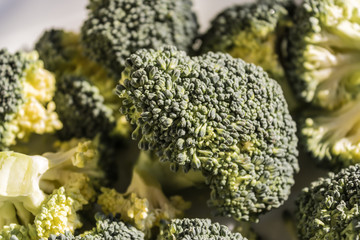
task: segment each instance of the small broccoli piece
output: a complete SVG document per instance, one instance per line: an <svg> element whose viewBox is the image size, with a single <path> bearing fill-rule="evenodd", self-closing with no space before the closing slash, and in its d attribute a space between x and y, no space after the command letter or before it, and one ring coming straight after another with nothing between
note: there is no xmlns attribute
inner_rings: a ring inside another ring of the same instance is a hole
<svg viewBox="0 0 360 240"><path fill-rule="evenodd" d="M91 183L104 175L97 165L99 156L95 145L90 141L85 141L79 143L74 147L67 151L54 153L46 153L41 156L30 156L19 153L8 151L0 152L0 190L0 229L12 223L24 225L32 224L35 216L35 226L37 219L49 228L49 221L41 220L43 218L47 218L47 214L51 215L49 219L66 223L65 218L60 217L56 218L50 212L49 208L55 208L55 212L61 208L60 203L65 201L64 205L69 202L63 195L69 196L78 202L84 204L93 199L96 194ZM48 194L54 194L48 200L48 202L44 204ZM65 211L59 211L58 214L63 214L69 207L64 207ZM36 232L45 231L43 226ZM62 186L65 190L60 190Z"/></svg>
<svg viewBox="0 0 360 240"><path fill-rule="evenodd" d="M126 68L117 90L122 106L121 110L136 127L132 135L140 140L139 147L144 150L153 150L159 157L160 161L169 161L173 170L181 168L186 172L191 169L201 171L212 191L209 205L217 208L217 215L231 216L238 220L256 221L259 214L281 205L287 198L294 183L293 175L298 171L296 126L290 115L280 86L260 68L225 54L211 52L201 56L189 58L184 51L179 51L174 47L164 47L157 50L149 49L141 49L127 59Z"/></svg>
<svg viewBox="0 0 360 240"><path fill-rule="evenodd" d="M179 196L174 196L167 198L162 191L161 186L157 181L157 180L150 176L148 172L138 169L136 165L141 165L142 160L152 156L146 152L141 152L139 159L133 170L131 182L125 193L119 193L114 189L102 188L102 193L98 198L98 204L101 205L103 211L108 214L110 213L114 215L120 214L123 221L130 223L140 230L145 232L149 236L153 227L159 227L162 220L167 220L183 216L183 212L190 207L190 203L185 201Z"/></svg>
<svg viewBox="0 0 360 240"><path fill-rule="evenodd" d="M74 137L79 138L85 137L86 138L94 138L98 133L105 132L109 132L115 125L115 121L111 109L105 105L103 96L99 93L99 89L92 85L85 77L72 75L64 75L59 79L57 81L57 91L55 92L54 101L57 106L56 112L58 113L59 117L63 124L63 129L59 131L60 139L65 139Z"/></svg>
<svg viewBox="0 0 360 240"><path fill-rule="evenodd" d="M224 10L216 17L212 21L210 29L201 37L202 43L200 52L216 51L225 52L236 58L240 58L247 62L261 66L264 70L268 72L270 77L278 81L282 88L290 110L294 110L299 105L285 76L284 70L281 63L285 41L285 35L292 23L289 13L293 8L292 1L285 1L281 2L270 0L264 0L257 3L238 5L234 5Z"/></svg>
<svg viewBox="0 0 360 240"><path fill-rule="evenodd" d="M360 101L352 101L333 111L318 111L314 112L305 118L302 123L301 130L302 141L307 150L313 156L317 163L325 167L329 167L333 169L339 169L360 162L360 118L359 114L360 108Z"/></svg>
<svg viewBox="0 0 360 240"><path fill-rule="evenodd" d="M301 239L331 239L335 240L346 239L358 239L360 235L359 220L359 208L360 196L359 192L360 178L360 165L356 164L347 168L343 169L337 174L331 173L326 177L313 182L309 188L304 188L302 192L299 196L296 202L297 208L296 213L298 234Z"/></svg>
<svg viewBox="0 0 360 240"><path fill-rule="evenodd" d="M288 78L295 91L304 101L323 108L329 109L333 109L353 99L358 97L360 74L360 47L359 43L360 37L360 17L359 13L360 3L358 0L304 0L295 13L294 26L289 33L288 58L286 66Z"/></svg>
<svg viewBox="0 0 360 240"><path fill-rule="evenodd" d="M177 46L180 50L190 50L192 46L193 41L197 34L198 26L196 17L192 9L192 0L186 0L179 1L169 0L156 0L152 1L146 0L92 0L88 7L90 11L88 18L84 23L82 27L82 41L85 47L87 54L93 59L104 65L116 75L120 76L125 66L125 59L132 53L141 48L157 48L165 44L169 44Z"/></svg>
<svg viewBox="0 0 360 240"><path fill-rule="evenodd" d="M104 68L89 59L84 55L79 34L68 32L58 29L52 29L44 33L38 41L35 46L48 69L56 73L57 78L56 87L57 89L54 100L58 107L56 110L64 124L63 130L59 135L64 139L69 139L74 137L81 138L92 138L99 133L112 131L116 134L127 138L132 127L126 122L125 117L120 114L118 110L119 106L117 96L113 93L117 82Z"/></svg>
<svg viewBox="0 0 360 240"><path fill-rule="evenodd" d="M164 224L162 228L158 237L159 240L189 239L198 240L214 239L221 240L248 240L239 233L233 233L229 230L227 226L216 223L212 223L210 219L201 219L197 218L191 219L186 218L182 219L172 219L168 224Z"/></svg>
<svg viewBox="0 0 360 240"><path fill-rule="evenodd" d="M143 240L145 235L134 227L121 221L116 218L112 217L106 217L100 214L95 215L96 222L96 226L91 230L77 236L73 236L70 231L65 233L66 234L61 234L57 236L52 234L47 240L101 240L106 239L113 240L111 239L122 240Z"/></svg>
<svg viewBox="0 0 360 240"><path fill-rule="evenodd" d="M33 133L41 134L54 132L62 127L55 110L55 104L52 100L55 89L55 79L53 75L43 68L43 63L38 60L38 54L34 52L27 53L19 52L12 54L5 49L0 49L0 150L5 149L16 143L17 139L25 140Z"/></svg>

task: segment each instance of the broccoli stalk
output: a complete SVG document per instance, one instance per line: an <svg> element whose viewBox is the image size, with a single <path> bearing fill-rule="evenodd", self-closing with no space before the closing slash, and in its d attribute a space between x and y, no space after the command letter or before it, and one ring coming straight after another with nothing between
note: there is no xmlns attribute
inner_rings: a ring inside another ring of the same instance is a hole
<svg viewBox="0 0 360 240"><path fill-rule="evenodd" d="M183 216L183 211L190 207L190 203L185 201L179 196L174 196L167 198L162 191L161 186L158 181L151 176L149 171L141 170L136 166L142 165L142 161L147 161L146 159L150 158L151 154L147 152L141 152L138 161L133 170L131 182L125 193L118 193L115 189L102 188L102 193L98 199L98 203L102 206L102 210L107 214L110 213L114 215L120 214L123 221L131 223L140 230L145 232L147 236L150 236L152 229L159 226L161 221Z"/></svg>

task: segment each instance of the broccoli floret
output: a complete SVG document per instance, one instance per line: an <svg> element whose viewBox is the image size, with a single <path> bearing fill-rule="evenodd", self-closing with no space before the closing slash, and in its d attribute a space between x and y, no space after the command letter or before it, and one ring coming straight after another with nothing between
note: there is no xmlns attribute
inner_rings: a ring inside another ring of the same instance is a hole
<svg viewBox="0 0 360 240"><path fill-rule="evenodd" d="M161 186L147 171L141 170L136 166L142 165L142 161L151 157L151 154L147 152L141 152L137 163L134 168L131 181L125 193L119 193L114 189L102 188L102 193L98 198L98 204L101 205L103 211L108 214L110 213L114 215L120 214L123 221L130 223L140 230L145 232L149 238L152 228L159 227L162 220L167 220L183 216L183 212L190 207L190 203L185 201L179 196L173 196L168 199L162 191Z"/></svg>
<svg viewBox="0 0 360 240"><path fill-rule="evenodd" d="M90 231L88 231L75 237L69 232L57 236L52 234L47 240L101 240L106 239L113 240L111 239L122 240L143 240L145 235L134 227L128 224L126 224L118 219L113 217L106 217L100 214L95 215L96 222L96 226Z"/></svg>
<svg viewBox="0 0 360 240"><path fill-rule="evenodd" d="M345 239L358 239L360 235L359 222L359 208L360 196L359 192L360 178L360 165L356 164L347 168L343 169L337 174L331 173L326 177L313 182L309 188L304 188L302 192L299 196L296 202L297 208L296 213L298 234L301 239L332 239L336 240Z"/></svg>
<svg viewBox="0 0 360 240"><path fill-rule="evenodd" d="M315 111L308 116L302 121L301 134L303 144L308 152L310 152L319 165L332 168L333 170L348 166L360 162L360 116L359 118L360 105L360 101L353 101L346 104L334 111Z"/></svg>
<svg viewBox="0 0 360 240"><path fill-rule="evenodd" d="M55 153L46 153L41 156L29 156L24 154L8 151L0 152L0 195L0 229L9 224L19 224L25 226L34 222L38 236L46 235L50 233L58 233L63 227L72 230L80 225L79 221L74 217L65 217L72 215L76 216L75 212L67 204L73 205L72 201L76 201L74 209L80 209L83 204L93 200L95 193L91 182L102 177L103 173L97 166L99 155L95 144L90 141L78 142L77 145L69 150ZM47 199L47 194L52 194Z"/></svg>
<svg viewBox="0 0 360 240"><path fill-rule="evenodd" d="M286 66L288 78L295 91L304 101L323 108L329 109L333 109L353 99L358 97L360 74L360 56L359 52L360 48L359 42L360 38L360 19L359 14L360 2L357 0L304 0L302 4L297 10L295 14L294 26L290 30L289 35L288 54L288 58Z"/></svg>
<svg viewBox="0 0 360 240"><path fill-rule="evenodd" d="M79 137L92 138L100 132L108 132L113 131L114 134L127 137L131 129L130 125L126 122L125 117L120 114L118 110L119 106L117 97L114 92L117 81L102 67L89 59L84 55L79 34L58 29L52 29L44 33L38 41L35 46L48 69L56 73L57 80L56 85L57 89L54 100L58 107L56 110L64 124L63 130L59 135L64 139L69 139L75 137Z"/></svg>
<svg viewBox="0 0 360 240"><path fill-rule="evenodd" d="M115 125L115 121L111 109L104 104L104 99L97 88L90 83L85 77L72 75L64 75L56 82L57 90L55 93L54 101L57 106L56 112L58 113L59 117L63 124L63 129L59 131L60 137L64 139L75 137L79 138L83 137L88 138L94 138L98 133L109 132Z"/></svg>
<svg viewBox="0 0 360 240"><path fill-rule="evenodd" d="M284 1L279 4L278 1L268 0L264 0L256 3L232 6L224 10L216 17L212 21L210 29L201 37L202 43L200 52L216 51L225 52L236 58L240 58L247 62L253 63L260 66L268 73L270 77L278 81L282 88L286 99L289 105L290 110L293 110L299 105L285 76L284 70L281 63L285 42L285 35L292 23L289 11L293 9L292 1Z"/></svg>
<svg viewBox="0 0 360 240"><path fill-rule="evenodd" d="M216 223L212 223L210 219L203 219L195 218L193 219L185 218L183 219L175 219L171 220L168 224L164 224L158 237L158 240L168 240L181 239L204 240L208 239L225 240L248 240L239 233L233 233L229 230L227 226Z"/></svg>
<svg viewBox="0 0 360 240"><path fill-rule="evenodd" d="M184 51L179 51L174 47L165 47L157 50L147 49L139 50L128 58L121 82L117 90L122 106L121 110L136 127L132 135L140 140L139 147L144 150L149 149L155 151L161 161L170 161L172 169L176 171L181 167L186 172L192 169L201 171L212 191L209 205L217 208L217 215L231 216L238 220L257 220L259 214L281 205L287 198L294 183L293 175L298 171L296 126L290 115L280 86L265 73L261 68L225 54L211 52L201 56L189 58Z"/></svg>
<svg viewBox="0 0 360 240"><path fill-rule="evenodd" d="M120 76L125 66L125 59L132 53L141 48L157 48L165 44L169 44L177 46L180 50L190 50L194 39L197 34L198 26L196 17L192 9L192 0L186 0L178 1L170 0L91 0L89 6L90 12L88 18L84 23L82 27L82 40L88 55L93 59L103 64L116 75Z"/></svg>
<svg viewBox="0 0 360 240"><path fill-rule="evenodd" d="M17 139L25 140L33 133L41 134L54 132L62 127L57 115L54 111L55 109L55 104L52 100L55 89L55 80L54 76L43 68L43 63L38 60L38 54L34 52L27 53L23 52L19 52L12 54L5 49L0 49L0 150L15 144Z"/></svg>

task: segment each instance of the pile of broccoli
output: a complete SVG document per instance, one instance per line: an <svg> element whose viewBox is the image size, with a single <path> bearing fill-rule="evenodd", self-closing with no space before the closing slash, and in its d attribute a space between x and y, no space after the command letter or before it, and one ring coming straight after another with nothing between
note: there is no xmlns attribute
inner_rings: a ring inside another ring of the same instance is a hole
<svg viewBox="0 0 360 240"><path fill-rule="evenodd" d="M215 16L206 32L200 33L192 0L88 0L88 15L78 31L73 32L62 29L49 29L43 32L31 51L12 52L0 47L0 240L92 240L109 239L140 240L211 239L228 240L259 239L251 227L257 227L262 215L282 206L289 198L303 159L299 159L299 151L316 166L330 171L329 175L313 182L300 192L293 193L295 211L287 215L299 239L360 239L360 129L360 0L303 0L300 4L290 0L259 0L251 3L234 5L222 10ZM192 214L194 202L202 202L204 215ZM215 222L220 217L232 223L225 225ZM302 167L300 174L307 173Z"/></svg>

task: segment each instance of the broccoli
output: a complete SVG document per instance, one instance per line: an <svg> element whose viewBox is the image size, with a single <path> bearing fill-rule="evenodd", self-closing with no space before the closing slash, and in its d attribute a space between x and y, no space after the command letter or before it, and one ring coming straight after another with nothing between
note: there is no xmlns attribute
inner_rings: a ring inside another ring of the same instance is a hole
<svg viewBox="0 0 360 240"><path fill-rule="evenodd" d="M77 236L73 236L70 232L66 232L65 234L61 234L57 236L52 234L48 239L49 240L100 240L106 239L127 240L143 240L145 235L134 227L121 221L115 217L109 216L111 217L106 217L100 213L95 215L96 222L96 226L91 230Z"/></svg>
<svg viewBox="0 0 360 240"><path fill-rule="evenodd" d="M359 145L360 147L359 136L359 128L360 120L358 116L358 113L360 109L360 102L356 101L352 101L342 106L338 109L333 111L327 110L313 112L303 119L300 131L303 144L308 152L310 152L319 165L325 167L330 168L334 170L349 166L360 162Z"/></svg>
<svg viewBox="0 0 360 240"><path fill-rule="evenodd" d="M218 223L212 223L210 219L201 219L197 218L191 219L186 218L182 219L175 219L171 220L168 224L164 224L158 237L159 240L170 240L181 239L204 240L208 239L227 240L248 240L239 233L233 233L225 226Z"/></svg>
<svg viewBox="0 0 360 240"><path fill-rule="evenodd" d="M127 59L123 76L117 89L122 106L121 110L127 117L129 122L137 126L131 137L140 140L138 144L141 149L154 151L159 157L159 161L170 161L172 170L176 171L181 167L186 173L191 169L201 171L211 189L210 206L217 207L216 215L231 216L238 220L257 221L259 214L281 205L287 198L294 183L293 175L298 171L296 126L289 113L280 86L260 68L226 54L210 52L202 56L190 58L182 51L178 51L175 47L167 46L157 50L149 49L141 49Z"/></svg>
<svg viewBox="0 0 360 240"><path fill-rule="evenodd" d="M201 37L202 43L201 47L199 51L203 53L210 51L216 51L225 52L236 58L240 58L247 62L253 63L260 66L268 73L270 77L278 81L282 88L286 99L289 105L290 110L294 110L299 105L285 76L281 61L284 54L284 46L286 43L285 35L292 23L290 15L294 7L291 0L279 2L280 1L264 0L258 3L254 3L241 5L234 5L224 10L216 17L212 21L211 26L207 32Z"/></svg>
<svg viewBox="0 0 360 240"><path fill-rule="evenodd" d="M54 132L62 128L62 124L59 120L57 115L54 111L56 107L52 100L55 89L55 79L53 75L43 68L43 63L38 58L38 54L34 52L27 53L23 52L17 52L13 54L9 53L6 49L0 49L0 150L5 149L15 144L17 139L25 140L33 133L41 134Z"/></svg>
<svg viewBox="0 0 360 240"><path fill-rule="evenodd" d="M0 152L0 196L0 229L5 229L4 225L17 224L26 226L34 223L36 231L38 237L47 236L51 233L59 233L63 230L67 229L72 231L81 225L76 216L76 211L81 209L83 205L94 199L95 195L94 189L92 185L95 180L102 178L103 173L97 166L99 156L95 141L79 141L75 147L68 149L73 143L65 144L61 146L64 151L60 151L56 153L46 153L41 156L32 156L10 151L6 151Z"/></svg>
<svg viewBox="0 0 360 240"><path fill-rule="evenodd" d="M165 44L176 45L179 49L190 51L193 41L197 34L198 26L196 17L192 9L192 0L186 0L179 1L171 0L90 0L89 9L90 10L88 18L84 23L82 27L82 42L89 57L101 63L116 75L120 77L121 73L125 66L125 59L132 53L141 48L157 48Z"/></svg>
<svg viewBox="0 0 360 240"><path fill-rule="evenodd" d="M360 176L360 166L358 164L342 169L338 174L331 173L326 177L313 182L309 188L304 188L296 202L297 208L296 213L298 234L301 239L331 239L335 240L339 239L358 239L360 235L359 222L359 208L360 196L359 192Z"/></svg>
<svg viewBox="0 0 360 240"><path fill-rule="evenodd" d="M308 103L327 109L335 109L353 99L358 98L360 73L360 60L359 53L360 47L359 43L360 37L360 19L359 15L360 3L358 0L304 0L300 7L295 12L294 26L289 31L288 57L286 67L286 71L289 80L295 91L301 99Z"/></svg>
<svg viewBox="0 0 360 240"><path fill-rule="evenodd" d="M60 138L65 139L74 137L79 138L83 137L90 138L95 137L98 133L105 132L110 132L115 126L115 122L112 110L104 104L104 97L99 93L99 89L94 86L83 76L68 75L64 75L57 80L57 91L55 92L54 101L57 106L56 112L58 113L59 117L63 124L63 129L59 131Z"/></svg>
<svg viewBox="0 0 360 240"><path fill-rule="evenodd" d="M147 158L151 158L152 154L148 152L141 152L138 160L134 168L131 181L125 193L119 193L114 189L102 188L102 193L98 198L98 203L102 208L103 211L108 214L110 213L114 215L120 214L122 220L133 225L138 229L145 232L146 236L150 237L152 228L159 227L162 220L167 220L183 216L183 212L190 207L190 203L185 201L179 196L173 196L168 199L162 191L161 186L156 179L152 177L150 172L138 168L144 161L148 161Z"/></svg>
<svg viewBox="0 0 360 240"><path fill-rule="evenodd" d="M44 62L46 67L55 73L57 78L55 95L54 100L58 107L56 110L64 125L63 129L59 133L60 137L66 140L74 137L81 138L93 138L99 133L112 131L116 134L122 136L128 136L131 128L124 118L118 111L117 97L114 92L117 81L102 67L89 59L84 55L79 34L58 29L51 29L43 34L37 42L35 47L39 53L40 57Z"/></svg>

